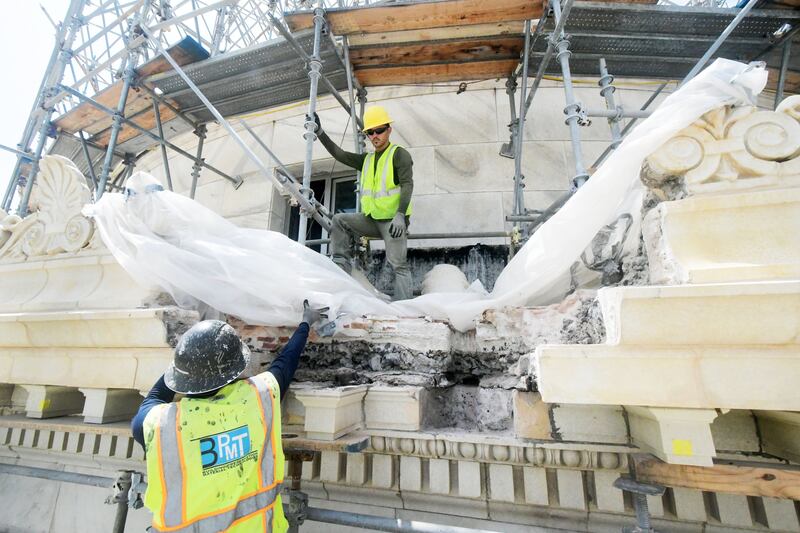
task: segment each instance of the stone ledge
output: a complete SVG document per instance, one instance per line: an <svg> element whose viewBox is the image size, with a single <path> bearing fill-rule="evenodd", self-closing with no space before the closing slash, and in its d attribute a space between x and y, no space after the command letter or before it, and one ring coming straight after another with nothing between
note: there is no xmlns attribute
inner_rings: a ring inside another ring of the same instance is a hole
<svg viewBox="0 0 800 533"><path fill-rule="evenodd" d="M606 343L612 345L781 345L800 343L800 280L752 283L627 287L605 288L597 291L607 335Z"/></svg>
<svg viewBox="0 0 800 533"><path fill-rule="evenodd" d="M183 324L187 327L198 320L198 314L194 311L188 311L173 307L103 310L81 310L38 312L0 313L0 354L7 348L47 348L51 347L66 348L80 347L99 348L169 348L174 346Z"/></svg>
<svg viewBox="0 0 800 533"><path fill-rule="evenodd" d="M774 190L704 196L662 203L648 213L643 222L643 233L648 255L651 282L662 284L706 283L763 280L800 279L800 187Z"/></svg>
<svg viewBox="0 0 800 533"><path fill-rule="evenodd" d="M0 351L0 383L10 383L22 385L54 385L72 387L103 388L113 388L137 390L149 390L152 385L164 371L173 358L173 348L162 348L60 348L17 349Z"/></svg>
<svg viewBox="0 0 800 533"><path fill-rule="evenodd" d="M155 299L160 294L158 289L139 286L108 253L83 252L78 255L57 256L43 260L30 260L25 262L0 264L0 294L5 295L0 305L0 311L12 312L25 311L50 311L55 310L113 308L135 308Z"/></svg>
<svg viewBox="0 0 800 533"><path fill-rule="evenodd" d="M797 393L797 377L800 373L800 352L796 346L614 346L602 345L580 346L545 346L538 347L535 353L536 374L539 390L545 402L602 405L779 410L800 410L800 397Z"/></svg>

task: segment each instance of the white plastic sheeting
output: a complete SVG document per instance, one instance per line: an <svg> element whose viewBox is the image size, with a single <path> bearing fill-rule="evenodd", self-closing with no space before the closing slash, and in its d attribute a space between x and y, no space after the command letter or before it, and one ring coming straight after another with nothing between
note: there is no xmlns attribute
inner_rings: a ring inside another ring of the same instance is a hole
<svg viewBox="0 0 800 533"><path fill-rule="evenodd" d="M449 320L456 329L468 331L486 308L550 303L563 297L570 287L570 269L601 228L625 212L633 216L636 229L644 190L638 176L643 160L667 140L710 110L726 105L752 105L766 83L766 70L720 58L691 81L665 99L655 112L630 133L621 145L559 211L534 234L502 272L489 295L476 283L463 293L432 293L401 302L386 303L340 270L330 260L276 232L240 228L192 200L168 191L158 191L157 180L141 172L131 177L126 185L132 195L106 193L97 203L86 207L84 213L94 218L104 242L124 268L143 285L158 285L171 294L181 306L198 308L206 305L254 324L294 325L301 316L303 299L308 298L312 305L331 307L331 313L430 317Z"/></svg>

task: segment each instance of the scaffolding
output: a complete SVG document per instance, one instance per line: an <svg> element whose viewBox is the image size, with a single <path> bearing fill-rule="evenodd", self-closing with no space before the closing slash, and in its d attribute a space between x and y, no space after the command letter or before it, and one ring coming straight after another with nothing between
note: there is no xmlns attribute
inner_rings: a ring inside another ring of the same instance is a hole
<svg viewBox="0 0 800 533"><path fill-rule="evenodd" d="M764 0L751 0L742 8L729 8L554 0L357 1L160 0L100 1L73 0L57 34L56 45L18 149L18 160L0 207L10 212L16 189L21 188L16 212L25 216L39 161L45 151L66 156L76 162L97 199L107 190L119 190L144 153L156 146L161 151L167 188L173 189L167 153L171 150L192 161L190 196L194 196L203 169L218 174L238 188L243 178L227 174L202 157L208 122L221 124L261 172L287 189L301 207L299 240L304 243L309 216L327 230L332 216L310 190L315 125L309 118L304 123L306 147L302 178L293 176L274 153L241 118L237 120L278 169L275 173L228 122L231 117L292 102L307 101L307 116L314 116L319 94L332 94L349 116L357 151L363 150L364 140L359 131L369 86L505 79L510 106L509 140L498 155L515 159L512 208L506 219L523 240L554 213L622 140L667 84L666 80L640 109L629 109L615 103L613 76L687 81L713 57L724 56L746 61L763 60L777 71L776 102L786 90L797 91L800 61L789 52L800 28L800 12L753 8ZM525 121L536 121L533 103L543 77L556 74L561 77L565 98L564 110L575 166L571 188L542 212L525 208L522 166ZM613 141L597 161L587 166L582 150L581 128L596 118L608 121ZM573 76L597 76L606 108L590 109L575 98ZM169 140L190 130L197 138L196 152L191 154ZM425 238L447 238L453 235L428 234Z"/></svg>

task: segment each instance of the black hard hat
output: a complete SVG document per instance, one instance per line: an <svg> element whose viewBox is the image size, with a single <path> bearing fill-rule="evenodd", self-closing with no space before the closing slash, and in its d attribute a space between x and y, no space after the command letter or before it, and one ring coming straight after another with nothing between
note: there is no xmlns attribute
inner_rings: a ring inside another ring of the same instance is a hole
<svg viewBox="0 0 800 533"><path fill-rule="evenodd" d="M176 392L186 394L200 394L220 388L236 379L246 368L250 359L250 350L241 340L232 326L220 320L205 320L196 324L183 334L175 350L174 359L165 373L164 377L167 387Z"/></svg>

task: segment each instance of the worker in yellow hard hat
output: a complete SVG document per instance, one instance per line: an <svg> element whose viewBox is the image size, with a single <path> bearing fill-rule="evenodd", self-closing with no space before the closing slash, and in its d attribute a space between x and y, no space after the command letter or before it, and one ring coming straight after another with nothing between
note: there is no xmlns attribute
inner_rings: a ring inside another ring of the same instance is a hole
<svg viewBox="0 0 800 533"><path fill-rule="evenodd" d="M413 163L410 153L402 147L390 141L392 119L384 107L372 106L365 110L363 131L374 148L374 152L359 154L345 151L336 145L322 129L318 115L314 115L316 126L315 132L325 148L337 161L361 171L360 192L361 213L338 213L333 216L331 235L331 249L333 261L347 272L351 272L355 238L363 236L384 239L387 260L394 270L394 300L400 300L412 298L412 280L407 261L407 229L412 211L411 200L413 189Z"/></svg>

